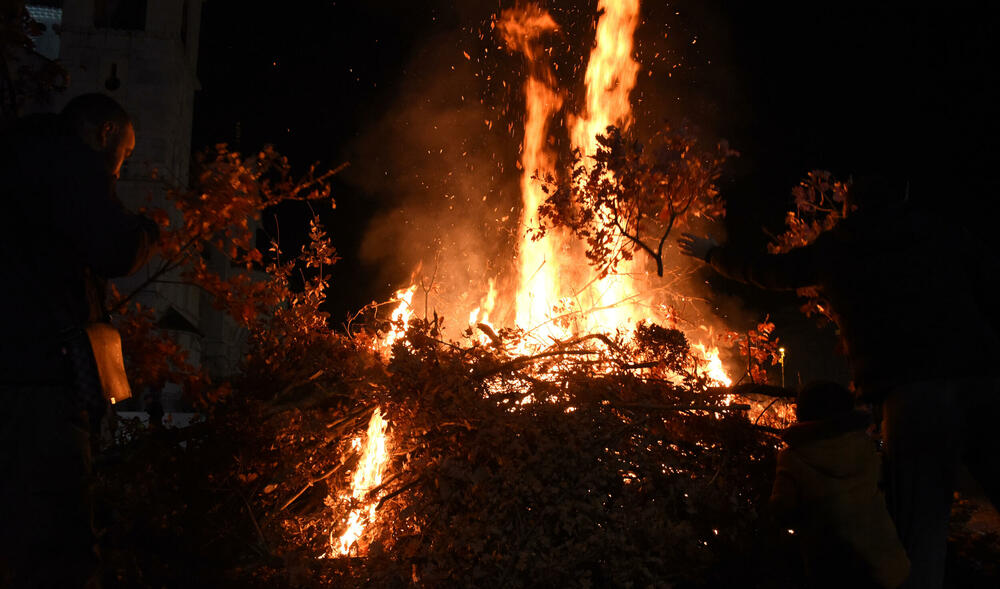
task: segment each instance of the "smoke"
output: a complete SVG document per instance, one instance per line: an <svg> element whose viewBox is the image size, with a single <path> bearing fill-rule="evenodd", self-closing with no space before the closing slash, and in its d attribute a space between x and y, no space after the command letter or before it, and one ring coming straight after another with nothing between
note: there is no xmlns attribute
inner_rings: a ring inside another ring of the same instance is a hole
<svg viewBox="0 0 1000 589"><path fill-rule="evenodd" d="M480 96L484 75L472 55L467 33L458 32L433 38L416 51L398 91L398 99L377 124L368 129L355 146L354 165L350 180L378 202L380 213L370 222L360 252L364 262L377 270L385 295L415 280L422 285L413 301L419 317L436 312L454 326L463 327L469 311L486 295L489 279L504 275L511 263L519 194L516 139L506 132L496 109Z"/></svg>

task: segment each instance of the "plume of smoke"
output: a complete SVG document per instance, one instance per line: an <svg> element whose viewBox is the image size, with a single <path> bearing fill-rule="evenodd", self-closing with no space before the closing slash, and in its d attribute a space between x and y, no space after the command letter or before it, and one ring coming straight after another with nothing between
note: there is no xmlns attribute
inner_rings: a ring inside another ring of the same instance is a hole
<svg viewBox="0 0 1000 589"><path fill-rule="evenodd" d="M489 279L505 274L512 257L518 197L517 147L514 139L493 123L498 116L480 100L475 63L463 56L456 34L433 39L415 55L394 106L357 142L353 180L367 193L380 200L381 213L372 220L360 249L363 260L380 271L379 282L389 287L386 294L414 280L422 285L413 301L418 317L436 312L457 329L448 334L455 337L464 327L468 314L486 294Z"/></svg>

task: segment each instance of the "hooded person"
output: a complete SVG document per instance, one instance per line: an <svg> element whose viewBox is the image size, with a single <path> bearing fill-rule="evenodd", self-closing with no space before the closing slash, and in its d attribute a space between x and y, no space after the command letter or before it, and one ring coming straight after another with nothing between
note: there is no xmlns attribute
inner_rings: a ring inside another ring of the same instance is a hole
<svg viewBox="0 0 1000 589"><path fill-rule="evenodd" d="M721 246L710 237L687 234L680 241L682 253L702 260L723 276L770 290L791 290L814 286L831 306L852 371L854 385L865 401L881 408L885 458L885 490L888 507L914 572L906 581L906 589L940 589L944 584L948 523L959 466L963 461L995 506L1000 505L1000 437L995 435L994 417L1000 410L1000 323L994 299L1000 286L1000 258L993 256L980 239L940 211L916 204L932 195L950 194L930 183L915 187L912 200L907 184L875 176L853 186L848 195L859 208L811 243L781 254L771 254L731 244Z"/></svg>
<svg viewBox="0 0 1000 589"><path fill-rule="evenodd" d="M799 538L806 572L811 587L864 587L892 589L900 586L908 576L910 564L887 509L884 496L879 487L881 460L873 441L865 432L871 422L870 414L854 410L854 396L842 386L828 381L806 385L799 394L796 412L798 421L783 432L783 438L788 445L779 453L770 506L778 521L795 529Z"/></svg>

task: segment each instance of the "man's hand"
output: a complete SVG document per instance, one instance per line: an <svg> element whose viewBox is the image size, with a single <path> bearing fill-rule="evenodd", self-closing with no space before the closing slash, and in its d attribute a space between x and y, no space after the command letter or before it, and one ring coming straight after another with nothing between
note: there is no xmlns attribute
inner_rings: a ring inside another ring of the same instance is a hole
<svg viewBox="0 0 1000 589"><path fill-rule="evenodd" d="M719 243L710 235L703 237L688 233L682 233L682 237L678 241L682 253L688 256L696 258L702 261L706 261L708 253L711 249L719 246Z"/></svg>

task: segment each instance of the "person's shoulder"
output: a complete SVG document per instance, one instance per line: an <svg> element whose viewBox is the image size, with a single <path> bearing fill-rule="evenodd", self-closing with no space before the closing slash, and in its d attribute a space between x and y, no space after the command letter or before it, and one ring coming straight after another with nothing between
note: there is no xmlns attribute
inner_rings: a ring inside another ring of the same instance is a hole
<svg viewBox="0 0 1000 589"><path fill-rule="evenodd" d="M787 445L782 449L778 451L776 459L778 469L792 471L798 470L802 467L803 463L802 457L798 453L799 445Z"/></svg>

